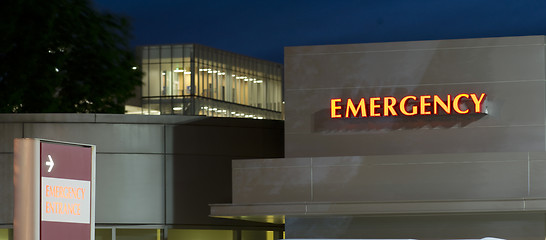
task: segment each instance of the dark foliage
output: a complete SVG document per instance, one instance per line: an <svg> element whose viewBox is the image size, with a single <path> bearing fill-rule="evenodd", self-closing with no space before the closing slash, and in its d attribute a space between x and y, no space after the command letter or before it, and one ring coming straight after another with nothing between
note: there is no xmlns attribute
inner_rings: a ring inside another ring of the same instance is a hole
<svg viewBox="0 0 546 240"><path fill-rule="evenodd" d="M0 112L34 113L43 112L83 112L106 113L124 113L124 101L132 96L135 88L141 84L141 71L132 69L136 64L133 52L128 43L130 26L127 19L110 14L97 12L91 6L90 2L83 0L4 0L0 5L0 31L2 35L0 39Z"/></svg>

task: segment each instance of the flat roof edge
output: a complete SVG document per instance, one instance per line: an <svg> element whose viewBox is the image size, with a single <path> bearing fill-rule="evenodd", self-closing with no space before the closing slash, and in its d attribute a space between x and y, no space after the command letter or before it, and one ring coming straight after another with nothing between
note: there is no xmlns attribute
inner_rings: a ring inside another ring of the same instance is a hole
<svg viewBox="0 0 546 240"><path fill-rule="evenodd" d="M333 54L338 54L358 52L403 51L422 50L426 49L435 50L462 48L493 47L515 46L528 45L544 45L546 35L529 35L527 36L511 36L495 37L473 38L434 39L427 40L401 41L377 42L352 43L340 44L316 45L300 46L288 46L284 48L285 57L289 56L300 55Z"/></svg>
<svg viewBox="0 0 546 240"><path fill-rule="evenodd" d="M352 215L380 216L389 215L418 215L441 214L482 213L532 212L546 212L546 198L526 199L503 199L479 200L426 201L382 202L348 202L344 203L336 202L316 202L282 203L244 204L210 204L211 217L230 218L263 222L271 222L278 223L287 216L319 216Z"/></svg>
<svg viewBox="0 0 546 240"><path fill-rule="evenodd" d="M206 116L196 116L174 115L141 115L119 114L108 114L86 113L6 113L4 114L0 114L0 123L127 123L150 124L175 124L191 122L207 118Z"/></svg>

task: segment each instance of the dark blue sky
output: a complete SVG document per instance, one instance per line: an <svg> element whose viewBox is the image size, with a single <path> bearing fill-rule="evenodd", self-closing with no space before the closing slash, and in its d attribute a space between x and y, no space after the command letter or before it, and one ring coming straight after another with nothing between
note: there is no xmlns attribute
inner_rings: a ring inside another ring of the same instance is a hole
<svg viewBox="0 0 546 240"><path fill-rule="evenodd" d="M154 0L93 0L97 9L126 16L131 19L133 27L132 45L191 43L197 43L254 57L283 63L283 47L288 46L423 40L464 38L533 35L546 35L546 1L514 0L380 0L373 1L339 0L326 1L266 0L212 1L208 0L194 1Z"/></svg>

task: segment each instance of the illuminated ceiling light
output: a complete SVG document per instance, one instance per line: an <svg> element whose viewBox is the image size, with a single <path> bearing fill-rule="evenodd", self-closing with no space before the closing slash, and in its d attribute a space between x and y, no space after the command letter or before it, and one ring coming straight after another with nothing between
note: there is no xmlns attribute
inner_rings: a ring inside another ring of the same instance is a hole
<svg viewBox="0 0 546 240"><path fill-rule="evenodd" d="M209 71L211 70L207 71L207 73L213 73L213 71Z"/></svg>
<svg viewBox="0 0 546 240"><path fill-rule="evenodd" d="M191 74L191 72L184 72L184 74L188 74L187 75Z"/></svg>
<svg viewBox="0 0 546 240"><path fill-rule="evenodd" d="M54 71L59 72L59 69L57 68L54 69L56 70Z"/></svg>
<svg viewBox="0 0 546 240"><path fill-rule="evenodd" d="M217 73L219 72L215 70L213 71L211 72L213 73Z"/></svg>
<svg viewBox="0 0 546 240"><path fill-rule="evenodd" d="M199 71L210 71L213 69L204 68L206 69L199 69Z"/></svg>
<svg viewBox="0 0 546 240"><path fill-rule="evenodd" d="M226 73L224 72L219 72L218 75L226 75Z"/></svg>
<svg viewBox="0 0 546 240"><path fill-rule="evenodd" d="M131 68L134 70L136 70L138 68L135 66Z"/></svg>
<svg viewBox="0 0 546 240"><path fill-rule="evenodd" d="M172 71L174 72L178 72L176 73L181 72L185 72L185 70L175 69L177 70Z"/></svg>
<svg viewBox="0 0 546 240"><path fill-rule="evenodd" d="M231 114L236 114L236 112L231 112Z"/></svg>
<svg viewBox="0 0 546 240"><path fill-rule="evenodd" d="M177 111L182 110L182 107L176 107L172 108L173 110Z"/></svg>
<svg viewBox="0 0 546 240"><path fill-rule="evenodd" d="M263 83L263 80L257 80L255 81L253 82L255 83Z"/></svg>
<svg viewBox="0 0 546 240"><path fill-rule="evenodd" d="M202 108L204 109L208 109L208 107L206 106L204 107Z"/></svg>
<svg viewBox="0 0 546 240"><path fill-rule="evenodd" d="M162 72L162 75L165 76L167 74L164 72Z"/></svg>
<svg viewBox="0 0 546 240"><path fill-rule="evenodd" d="M264 117L258 117L258 119L264 119Z"/></svg>
<svg viewBox="0 0 546 240"><path fill-rule="evenodd" d="M232 75L232 77L236 77L236 75Z"/></svg>

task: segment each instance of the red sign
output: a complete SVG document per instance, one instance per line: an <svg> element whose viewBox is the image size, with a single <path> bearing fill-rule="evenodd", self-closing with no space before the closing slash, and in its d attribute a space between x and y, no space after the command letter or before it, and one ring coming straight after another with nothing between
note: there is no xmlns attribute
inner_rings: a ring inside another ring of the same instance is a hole
<svg viewBox="0 0 546 240"><path fill-rule="evenodd" d="M92 154L93 150L91 147L67 144L47 142L40 142L40 180L41 184L40 201L40 232L41 240L48 240L91 239L92 233L92 196Z"/></svg>
<svg viewBox="0 0 546 240"><path fill-rule="evenodd" d="M427 115L458 114L462 115L472 113L483 113L484 109L483 105L486 98L486 93L477 94L473 93L462 93L454 96L448 94L445 98L438 95L425 95L419 96L409 95L404 97L399 100L394 97L372 97L367 100L364 97L357 101L350 98L346 99L336 98L330 100L330 118L372 117L378 117L397 116L402 115L406 116Z"/></svg>

